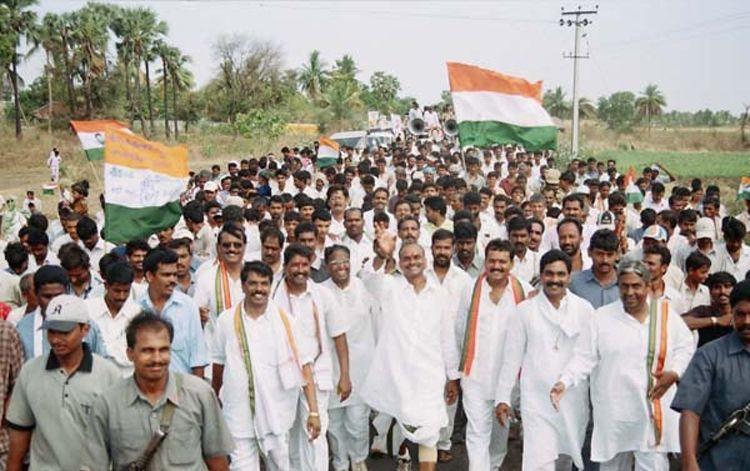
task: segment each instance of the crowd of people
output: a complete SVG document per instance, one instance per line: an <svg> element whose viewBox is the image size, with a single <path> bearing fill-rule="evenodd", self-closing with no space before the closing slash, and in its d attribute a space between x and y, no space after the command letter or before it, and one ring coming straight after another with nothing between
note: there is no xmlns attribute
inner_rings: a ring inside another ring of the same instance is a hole
<svg viewBox="0 0 750 471"><path fill-rule="evenodd" d="M529 152L516 145L460 150L454 142L407 138L387 148L343 149L335 166L316 168L316 146L230 162L191 174L179 223L143 239L116 245L108 242L103 213L87 203L88 185L72 185L73 198L59 201L56 218L47 218L34 203L3 233L0 302L8 307L0 323L0 401L5 405L0 440L0 469L106 470L139 469L281 470L366 470L370 455L394 454L400 469L435 469L437 462L451 462L454 441L465 441L470 471L498 470L507 455L510 426L522 428L523 470L667 470L672 460L687 470L750 470L750 418L744 415L717 441L714 436L750 399L750 247L744 242L750 228L750 199L740 214L728 215L717 185L679 181L659 163L629 174L614 161L579 160L561 163L551 151Z"/></svg>

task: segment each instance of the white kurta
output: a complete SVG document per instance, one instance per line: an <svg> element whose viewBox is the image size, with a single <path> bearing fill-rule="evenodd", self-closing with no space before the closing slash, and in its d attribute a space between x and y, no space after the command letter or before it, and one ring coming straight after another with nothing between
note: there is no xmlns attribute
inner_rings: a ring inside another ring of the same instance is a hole
<svg viewBox="0 0 750 471"><path fill-rule="evenodd" d="M213 263L211 266L205 267L196 274L195 287L193 298L197 305L202 308L208 308L209 312L209 318L204 328L205 337L209 349L212 348L213 337L217 316L222 313L217 311L217 298L216 279L219 268L218 263ZM222 305L224 311L240 302L244 297L241 280L239 277L235 280L228 276L229 286L229 290L231 301L228 305ZM222 296L221 304L223 302L223 292L220 291L219 296Z"/></svg>
<svg viewBox="0 0 750 471"><path fill-rule="evenodd" d="M399 275L381 275L368 272L365 276L366 285L381 304L383 325L374 356L362 393L363 400L372 408L396 418L407 437L414 442L428 446L436 446L440 429L448 423L444 397L444 388L447 379L457 379L457 356L453 331L445 290L430 279L418 294L406 279Z"/></svg>
<svg viewBox="0 0 750 471"><path fill-rule="evenodd" d="M103 295L99 295L85 300L90 318L98 326L107 351L115 365L120 371L123 377L130 376L133 372L133 365L126 355L127 344L126 339L126 329L131 320L141 312L141 308L129 297L116 316L112 316Z"/></svg>
<svg viewBox="0 0 750 471"><path fill-rule="evenodd" d="M295 418L296 407L302 384L302 375L277 306L269 300L266 311L256 319L249 317L243 305L241 309L252 367L255 396L255 416L250 409L248 376L234 323L235 309L228 309L220 314L216 323L215 342L211 351L212 363L224 365L223 384L219 397L222 401L224 416L231 434L236 439L256 437L266 452L285 442L285 436L290 430Z"/></svg>
<svg viewBox="0 0 750 471"><path fill-rule="evenodd" d="M621 300L595 310L588 345L578 344L573 358L563 371L560 380L568 387L578 384L590 374L590 384L594 424L591 461L606 462L619 453L628 451L651 452L679 452L679 414L669 408L676 390L675 384L661 397L663 415L663 433L661 444L656 447L653 422L650 415L647 397L648 387L647 357L649 334L649 321L642 323L625 312ZM692 335L681 317L670 306L667 329L667 352L663 371L674 371L681 377L694 352Z"/></svg>
<svg viewBox="0 0 750 471"><path fill-rule="evenodd" d="M352 383L352 394L343 404L336 393L330 396L329 409L353 405L363 404L360 391L367 375L375 348L375 320L377 313L376 303L360 279L351 276L349 284L346 288L340 289L330 278L321 284L330 290L336 305L344 307L343 312L346 316L349 329L346 333L349 357L350 378ZM337 355L332 355L333 375L333 388L340 378L340 367ZM328 348L335 348L331 339Z"/></svg>
<svg viewBox="0 0 750 471"><path fill-rule="evenodd" d="M523 469L534 470L557 459L559 454L570 455L578 468L583 469L581 454L589 414L588 401L588 381L584 380L569 389L561 401L560 412L555 411L549 399L549 391L557 380L560 372L572 358L576 342L587 342L594 309L586 300L568 292L557 310L549 301L543 292L523 303L512 315L505 343L503 362L497 385L496 404L502 403L511 404L511 390L520 370L521 408L525 433L523 460Z"/></svg>
<svg viewBox="0 0 750 471"><path fill-rule="evenodd" d="M463 375L461 379L462 388L470 389L474 392L472 396L491 401L495 399L495 394L498 378L503 361L503 346L506 340L506 335L509 322L517 308L511 281L509 280L497 305L491 300L490 295L492 288L485 278L482 284L476 332L476 346L473 364L469 376ZM455 325L456 338L459 349L463 348L464 340L474 284L472 283L462 294L459 302ZM534 290L529 284L519 279L525 295Z"/></svg>

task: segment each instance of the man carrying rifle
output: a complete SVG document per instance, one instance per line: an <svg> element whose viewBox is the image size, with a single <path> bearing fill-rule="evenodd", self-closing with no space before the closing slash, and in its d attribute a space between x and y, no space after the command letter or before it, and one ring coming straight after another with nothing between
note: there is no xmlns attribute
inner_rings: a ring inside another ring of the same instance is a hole
<svg viewBox="0 0 750 471"><path fill-rule="evenodd" d="M682 469L686 471L741 470L750 469L750 385L750 280L737 283L730 294L734 331L698 349L679 383L678 390L671 405L672 409L680 412L680 436L682 456Z"/></svg>
<svg viewBox="0 0 750 471"><path fill-rule="evenodd" d="M143 313L133 318L126 331L127 354L134 367L134 375L121 380L93 401L82 470L106 470L110 462L114 470L197 470L228 471L228 455L235 446L221 412L219 402L208 384L195 376L168 371L174 331L170 322L151 313Z"/></svg>

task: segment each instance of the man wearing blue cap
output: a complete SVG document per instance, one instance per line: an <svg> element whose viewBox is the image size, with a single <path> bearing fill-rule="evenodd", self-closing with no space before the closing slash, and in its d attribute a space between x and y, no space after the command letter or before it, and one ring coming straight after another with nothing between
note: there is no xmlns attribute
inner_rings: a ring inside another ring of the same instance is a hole
<svg viewBox="0 0 750 471"><path fill-rule="evenodd" d="M93 353L84 341L89 331L89 316L85 301L71 295L63 294L53 298L47 306L45 319L42 324L51 348L50 352L27 362L22 368L9 403L6 420L10 429L10 447L7 466L8 471L21 470L25 456L30 450L30 469L79 470L83 446L83 438L89 419L89 415L94 398L117 380L120 376L116 367L108 361Z"/></svg>

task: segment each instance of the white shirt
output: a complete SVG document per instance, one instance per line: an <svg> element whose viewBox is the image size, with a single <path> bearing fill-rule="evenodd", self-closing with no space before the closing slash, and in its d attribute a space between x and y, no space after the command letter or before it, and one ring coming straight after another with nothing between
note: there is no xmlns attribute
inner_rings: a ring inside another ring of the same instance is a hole
<svg viewBox="0 0 750 471"><path fill-rule="evenodd" d="M23 297L19 285L20 277L5 270L0 270L0 302L7 304L14 308L21 306L23 303ZM34 258L31 256L30 261Z"/></svg>
<svg viewBox="0 0 750 471"><path fill-rule="evenodd" d="M274 302L286 312L296 325L300 355L304 358L314 360L314 375L317 388L321 391L333 391L334 387L333 367L331 357L336 353L331 351L333 343L329 340L348 332L349 324L344 312L345 306L339 306L328 289L309 280L306 291L299 295L290 294L287 290L286 282L282 280L275 289L273 295Z"/></svg>
<svg viewBox="0 0 750 471"><path fill-rule="evenodd" d="M321 284L329 290L333 297L335 305L347 307L342 311L346 317L349 328L346 333L349 358L349 370L352 387L352 394L343 404L337 394L330 395L329 409L359 404L363 403L360 395L360 391L368 372L375 348L376 336L376 318L378 314L378 308L376 302L359 278L351 276L348 285L342 289L330 278ZM332 355L333 381L337 384L340 377L340 367L337 355ZM335 349L332 339L329 339L329 348Z"/></svg>
<svg viewBox="0 0 750 471"><path fill-rule="evenodd" d="M700 284L695 292L691 291L683 279L676 290L679 295L678 300L673 303L674 310L679 314L683 314L698 306L711 304L710 299L710 291L706 285Z"/></svg>
<svg viewBox="0 0 750 471"><path fill-rule="evenodd" d="M536 437L535 443L557 443L556 447L528 450L523 455L524 469L541 469L543 464L552 461L561 453L572 456L579 470L583 468L581 453L589 414L588 401L588 381L584 380L567 390L561 404L559 412L554 410L549 397L549 391L557 380L560 372L572 358L576 344L589 341L590 327L594 310L590 303L568 291L557 309L552 305L544 292L520 304L517 309L509 312L510 320L504 345L503 361L496 388L495 403L511 404L512 390L520 371L521 408L526 432ZM548 433L554 433L550 440L542 439Z"/></svg>
<svg viewBox="0 0 750 471"><path fill-rule="evenodd" d="M527 249L524 258L520 259L516 254L513 258L513 266L511 270L511 273L526 282L531 284L533 280L537 279L538 281L539 275L541 254L537 252Z"/></svg>
<svg viewBox="0 0 750 471"><path fill-rule="evenodd" d="M270 438L283 437L292 427L296 413L296 408L302 382L302 377L298 361L304 361L295 357L294 347L282 320L279 307L270 300L265 312L256 319L250 317L242 304L240 306L252 369L255 395L255 417L250 409L248 376L234 322L236 307L225 310L219 316L216 323L215 342L211 350L212 363L224 365L223 386L219 395L223 405L222 410L231 434L236 439L256 437L264 441L265 449L273 448ZM296 342L295 330L290 337Z"/></svg>
<svg viewBox="0 0 750 471"><path fill-rule="evenodd" d="M123 377L131 376L134 367L126 354L127 345L125 332L128 325L132 319L140 313L141 309L133 300L129 298L118 313L113 318L102 294L85 301L88 308L90 319L98 325L105 347L113 362Z"/></svg>
<svg viewBox="0 0 750 471"><path fill-rule="evenodd" d="M221 311L228 309L241 301L244 297L241 280L241 278L233 279L227 273L227 279L229 283L229 293L230 303L225 303L223 297L223 284L218 294L222 298L217 301L217 272L219 272L219 264L215 263L196 273L195 278L195 289L193 298L199 308L208 308L209 312L209 318L204 327L204 334L209 350L211 347L212 338L215 328L216 320Z"/></svg>
<svg viewBox="0 0 750 471"><path fill-rule="evenodd" d="M80 239L78 242L80 247L89 255L90 265L94 271L99 271L99 262L101 258L113 248L116 247L102 239L100 236L97 243L92 249L88 249L85 245Z"/></svg>
<svg viewBox="0 0 750 471"><path fill-rule="evenodd" d="M718 243L716 248L717 254L716 263L717 267L715 271L725 271L733 275L738 282L744 280L746 275L750 269L750 246L743 243L740 251L740 255L736 263L728 252L724 243ZM714 267L712 262L712 272Z"/></svg>
<svg viewBox="0 0 750 471"><path fill-rule="evenodd" d="M362 234L360 241L358 242L344 234L341 239L341 244L347 247L350 252L350 269L352 275L356 275L364 266L368 261L372 261L375 257L373 246L373 242L366 235Z"/></svg>
<svg viewBox="0 0 750 471"><path fill-rule="evenodd" d="M647 401L648 381L647 360L649 333L649 321L642 323L625 312L622 302L618 301L597 309L592 318L590 342L576 349L574 357L562 372L561 380L567 387L578 384L590 374L590 385L594 416L594 425L591 460L597 462L609 461L618 453L628 451L653 452L679 452L679 414L669 408L676 390L676 385L672 385L661 398L663 417L663 434L660 446L654 446L654 430ZM681 377L694 352L693 337L682 319L670 306L667 325L667 351L663 371L673 371Z"/></svg>
<svg viewBox="0 0 750 471"><path fill-rule="evenodd" d="M439 429L447 424L448 420L444 398L445 379L458 379L457 366L458 362L451 316L447 306L445 291L430 278L418 294L409 282L401 275L384 275L366 272L363 280L375 298L380 301L383 325L388 327L381 331L367 378L361 394L366 403L374 409L394 417L402 424L418 427L413 434L407 432L407 438L423 443L438 439Z"/></svg>
<svg viewBox="0 0 750 471"><path fill-rule="evenodd" d="M500 371L503 361L503 346L505 342L509 320L518 307L513 290L513 283L509 279L498 303L494 303L490 297L492 288L486 279L482 281L479 305L475 341L476 348L470 373L467 377L464 371L461 381L462 388L477 391L472 396L491 401L495 399L495 392ZM465 337L475 283L471 283L461 295L455 322L455 329L456 341L460 348L465 349ZM523 290L523 297L534 289L526 282L519 280Z"/></svg>

